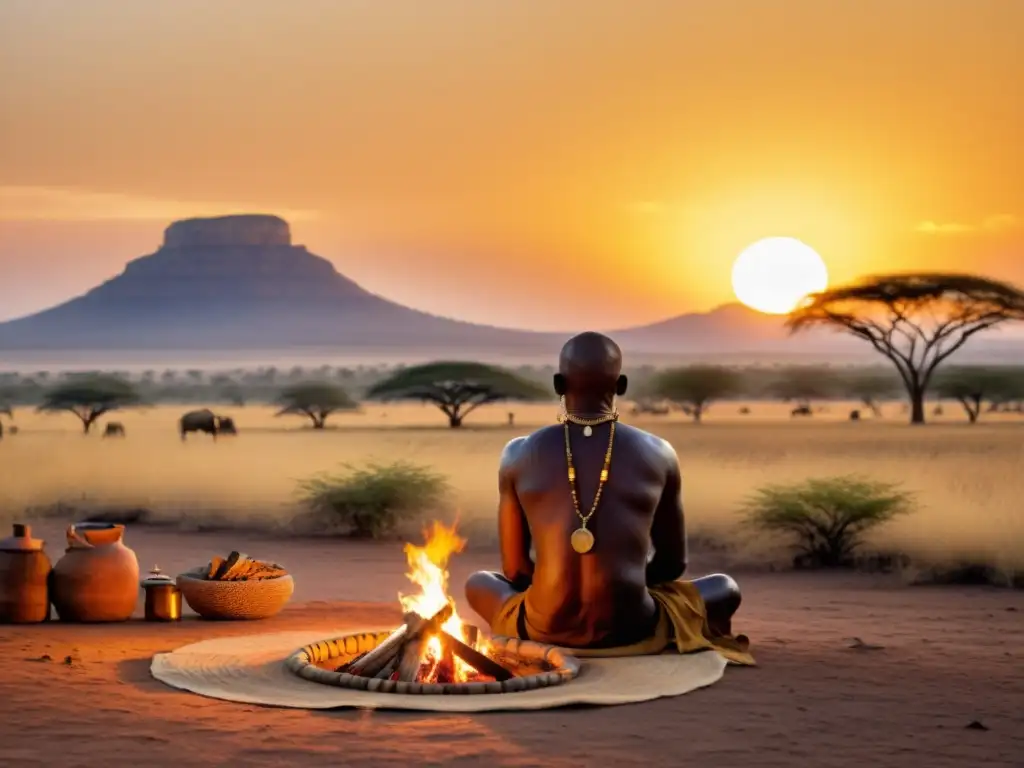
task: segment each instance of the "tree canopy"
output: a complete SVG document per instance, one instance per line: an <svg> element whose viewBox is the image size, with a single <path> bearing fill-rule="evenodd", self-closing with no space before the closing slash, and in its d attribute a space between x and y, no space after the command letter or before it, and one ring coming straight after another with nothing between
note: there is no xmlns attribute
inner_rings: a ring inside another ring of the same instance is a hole
<svg viewBox="0 0 1024 768"><path fill-rule="evenodd" d="M738 372L724 367L695 365L681 368L670 369L654 376L648 386L650 393L687 407L694 421L699 423L704 413L713 401L722 399L738 393L741 389L743 382L742 377Z"/></svg>
<svg viewBox="0 0 1024 768"><path fill-rule="evenodd" d="M58 412L67 411L74 414L82 421L84 433L88 434L93 423L104 414L121 408L143 405L143 401L133 384L120 377L104 374L87 374L71 378L47 391L37 409L41 412Z"/></svg>
<svg viewBox="0 0 1024 768"><path fill-rule="evenodd" d="M418 400L435 404L446 414L452 428L460 427L465 417L481 405L508 400L536 401L552 398L551 394L538 384L503 368L474 362L440 361L421 365L401 368L385 379L372 386L366 394L369 399L385 401L400 400Z"/></svg>
<svg viewBox="0 0 1024 768"><path fill-rule="evenodd" d="M276 416L293 414L304 415L311 419L314 429L323 429L328 416L337 411L358 409L358 405L340 386L327 382L310 381L291 385L283 390L277 400L278 405L283 406Z"/></svg>
<svg viewBox="0 0 1024 768"><path fill-rule="evenodd" d="M767 385L768 394L786 402L794 402L803 407L809 407L812 401L827 398L835 394L838 382L835 373L830 369L823 366L793 366L782 370L777 378Z"/></svg>
<svg viewBox="0 0 1024 768"><path fill-rule="evenodd" d="M1024 293L1007 283L967 274L947 273L915 273L870 276L849 285L837 287L812 295L788 316L787 325L792 333L818 326L829 327L865 340L894 364L911 399L911 423L924 423L924 398L933 375L938 366L958 350L974 335L1005 322L1024 319Z"/></svg>
<svg viewBox="0 0 1024 768"><path fill-rule="evenodd" d="M955 367L939 370L934 381L935 391L941 397L957 400L961 404L970 423L975 423L981 415L983 405L987 402L994 406L1024 398L1024 373L1021 369L1013 367L985 366L970 367Z"/></svg>

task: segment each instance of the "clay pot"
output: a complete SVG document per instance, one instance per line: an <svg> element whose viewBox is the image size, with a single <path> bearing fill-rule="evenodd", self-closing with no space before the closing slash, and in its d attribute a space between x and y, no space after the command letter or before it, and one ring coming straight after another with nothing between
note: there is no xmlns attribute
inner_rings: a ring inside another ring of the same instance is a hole
<svg viewBox="0 0 1024 768"><path fill-rule="evenodd" d="M17 624L38 623L48 620L50 616L50 603L48 589L48 578L51 571L51 563L43 548L44 541L31 538L31 528L26 525L14 524L12 537L0 540L0 624Z"/></svg>
<svg viewBox="0 0 1024 768"><path fill-rule="evenodd" d="M54 567L51 578L51 600L61 621L80 622L105 622L126 621L134 612L139 592L139 566L135 553L121 542L125 527L119 524L99 523L81 523L67 528L67 551Z"/></svg>

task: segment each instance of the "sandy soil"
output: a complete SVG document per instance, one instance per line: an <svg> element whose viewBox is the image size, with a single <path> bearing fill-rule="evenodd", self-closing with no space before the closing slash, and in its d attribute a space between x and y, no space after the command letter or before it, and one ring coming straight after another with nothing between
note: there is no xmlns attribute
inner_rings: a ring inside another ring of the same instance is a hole
<svg viewBox="0 0 1024 768"><path fill-rule="evenodd" d="M614 708L559 710L536 714L436 715L394 713L293 711L220 702L169 689L148 676L150 656L208 637L282 630L394 624L398 617L395 594L407 586L400 546L330 542L279 542L216 534L181 534L134 528L127 537L144 568L156 563L173 573L235 548L285 563L297 578L293 605L273 620L244 624L209 624L190 617L176 626L135 622L113 626L43 625L0 629L0 765L27 767L138 765L168 766L487 765L550 765L841 766L1020 766L1024 755L1024 594L986 589L904 587L886 577L739 573L746 598L736 627L752 636L760 667L730 670L717 686L680 698ZM453 562L452 581L458 585L471 569L493 566L494 554L467 551ZM60 528L42 528L53 557L59 556ZM694 574L715 569L715 562L696 558ZM853 648L855 637L875 648Z"/></svg>

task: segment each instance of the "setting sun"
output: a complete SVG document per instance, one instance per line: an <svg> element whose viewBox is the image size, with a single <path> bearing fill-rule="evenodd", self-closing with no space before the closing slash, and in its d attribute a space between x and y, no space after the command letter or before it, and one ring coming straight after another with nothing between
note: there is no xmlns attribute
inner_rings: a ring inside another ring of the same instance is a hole
<svg viewBox="0 0 1024 768"><path fill-rule="evenodd" d="M786 237L773 237L760 240L747 247L736 259L732 272L732 284L735 295L742 303L756 310L770 314L785 314L795 308L806 295L826 289L828 282L828 274L826 266L820 255L812 248L798 239Z"/></svg>

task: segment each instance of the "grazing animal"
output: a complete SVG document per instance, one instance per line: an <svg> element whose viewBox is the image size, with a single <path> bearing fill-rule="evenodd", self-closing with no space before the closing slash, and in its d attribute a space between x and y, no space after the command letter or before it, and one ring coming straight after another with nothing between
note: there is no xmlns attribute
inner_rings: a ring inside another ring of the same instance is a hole
<svg viewBox="0 0 1024 768"><path fill-rule="evenodd" d="M861 418L861 414L860 410L852 410L849 415L849 421L859 421Z"/></svg>
<svg viewBox="0 0 1024 768"><path fill-rule="evenodd" d="M812 410L809 406L803 405L792 409L791 413L791 417L804 416L810 417L814 414Z"/></svg>
<svg viewBox="0 0 1024 768"><path fill-rule="evenodd" d="M126 433L123 424L119 422L107 422L103 435L104 438L111 437L125 437Z"/></svg>
<svg viewBox="0 0 1024 768"><path fill-rule="evenodd" d="M181 439L186 440L188 432L201 432L211 435L215 440L218 434L238 434L232 418L216 416L209 408L185 413L179 421L179 430Z"/></svg>
<svg viewBox="0 0 1024 768"><path fill-rule="evenodd" d="M214 413L208 409L201 409L203 410L191 411L183 415L179 422L179 429L182 440L185 440L188 432L203 432L216 438L218 430L218 420Z"/></svg>

